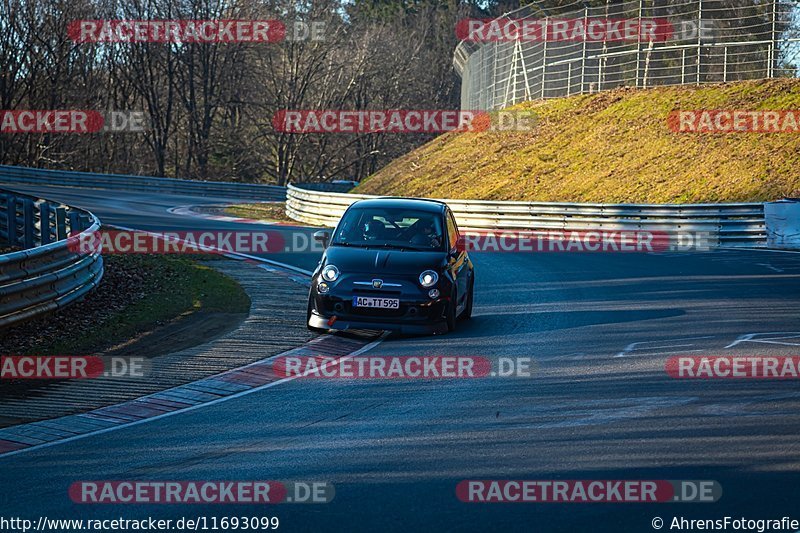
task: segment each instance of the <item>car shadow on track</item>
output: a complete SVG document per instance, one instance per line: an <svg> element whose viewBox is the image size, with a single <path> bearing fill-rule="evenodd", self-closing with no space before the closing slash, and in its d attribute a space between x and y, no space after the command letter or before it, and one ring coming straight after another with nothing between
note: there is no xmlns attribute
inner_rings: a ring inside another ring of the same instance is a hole
<svg viewBox="0 0 800 533"><path fill-rule="evenodd" d="M606 325L676 317L685 315L686 311L682 309L658 309L656 310L622 310L576 311L513 312L498 314L475 314L471 320L459 322L457 330L444 336L436 336L443 338L451 337L470 338L493 337L521 333L534 333L600 325ZM402 338L393 335L389 338Z"/></svg>

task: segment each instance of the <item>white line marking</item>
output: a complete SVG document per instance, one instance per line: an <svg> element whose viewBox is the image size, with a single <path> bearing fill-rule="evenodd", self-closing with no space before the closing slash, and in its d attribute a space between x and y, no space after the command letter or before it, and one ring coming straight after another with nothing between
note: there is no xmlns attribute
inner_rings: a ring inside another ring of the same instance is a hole
<svg viewBox="0 0 800 533"><path fill-rule="evenodd" d="M78 435L61 440L44 443L13 451L0 455L0 459L31 451L67 443L89 437L103 434L122 429L139 425L172 416L185 413L241 397L304 377L307 373L302 376L287 377L280 380L204 403L185 408L180 410L168 412L153 417L131 422ZM329 364L338 364L368 351L379 345L390 333L384 332L378 339L348 355L330 362ZM278 357L283 354L278 354L267 359ZM262 363L264 361L260 361L246 366ZM240 369L231 369L235 371ZM192 384L188 383L183 386Z"/></svg>
<svg viewBox="0 0 800 533"><path fill-rule="evenodd" d="M746 250L751 251L771 252L776 253L782 253L799 254L800 251L788 250L774 249L762 248L740 247L736 247L732 248L725 248L726 251Z"/></svg>
<svg viewBox="0 0 800 533"><path fill-rule="evenodd" d="M648 344L660 342L666 342L663 340L656 340L652 341L643 341L631 343L620 352L613 357L625 357L637 347L644 344ZM638 350L643 351L663 348L682 347L687 347L695 345L694 342L690 344L676 344L650 347L646 348L641 348ZM715 337L713 336L701 336L699 337L692 337L671 339L671 341L680 341L691 340L710 339ZM693 352L700 351L702 350L685 350L688 352ZM665 353L679 353L677 352L662 352ZM649 355L657 355L655 354L646 354Z"/></svg>
<svg viewBox="0 0 800 533"><path fill-rule="evenodd" d="M669 348L686 347L694 346L694 344L675 344L675 345L653 346L648 347L644 348L641 348L641 350L649 350L665 348Z"/></svg>
<svg viewBox="0 0 800 533"><path fill-rule="evenodd" d="M789 343L773 342L778 340L782 340L800 338L800 332L771 332L767 333L752 333L741 335L732 343L725 347L724 349L728 349L745 342L782 345L789 346L800 346L800 343ZM776 337L770 337L763 339L756 339L754 338L760 335L779 335Z"/></svg>
<svg viewBox="0 0 800 533"><path fill-rule="evenodd" d="M769 264L765 263L758 263L757 266L762 266L764 267L780 273L784 272L784 270L775 267Z"/></svg>

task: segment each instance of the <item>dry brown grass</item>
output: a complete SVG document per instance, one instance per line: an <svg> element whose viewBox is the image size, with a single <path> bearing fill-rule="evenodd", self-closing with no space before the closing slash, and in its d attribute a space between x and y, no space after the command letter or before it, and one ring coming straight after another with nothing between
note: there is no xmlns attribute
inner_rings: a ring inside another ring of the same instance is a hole
<svg viewBox="0 0 800 533"><path fill-rule="evenodd" d="M558 201L679 203L761 201L800 195L800 134L712 134L674 133L666 126L669 112L680 109L744 109L749 110L800 109L800 79L754 81L696 87L659 88L646 90L620 89L599 94L520 104L516 109L533 110L539 118L533 131L506 133L491 132L446 134L397 160L363 182L354 193L474 199Z"/></svg>

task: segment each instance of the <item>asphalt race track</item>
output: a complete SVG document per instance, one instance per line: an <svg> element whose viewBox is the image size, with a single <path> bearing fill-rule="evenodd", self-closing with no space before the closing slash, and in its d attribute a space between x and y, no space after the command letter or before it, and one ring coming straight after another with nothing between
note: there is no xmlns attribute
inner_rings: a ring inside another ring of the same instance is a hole
<svg viewBox="0 0 800 533"><path fill-rule="evenodd" d="M674 355L800 355L800 254L748 250L646 254L474 253L477 277L474 319L449 336L387 338L368 355L445 355L535 359L533 377L433 380L295 380L200 409L71 442L0 458L0 516L65 518L278 516L285 531L487 531L511 528L522 531L653 531L653 519L663 518L666 532L673 517L698 518L800 519L798 475L800 468L800 391L797 380L676 380L665 373L665 360ZM333 482L337 497L328 504L259 506L147 505L80 505L67 498L67 487L77 480L315 480ZM565 480L717 480L724 491L717 503L463 503L456 498L456 484L468 479ZM181 197L15 185L15 189L90 209L105 223L150 230L253 229L257 226L177 216L167 211L170 207L225 202L219 198ZM318 253L271 255L275 260L312 270Z"/></svg>

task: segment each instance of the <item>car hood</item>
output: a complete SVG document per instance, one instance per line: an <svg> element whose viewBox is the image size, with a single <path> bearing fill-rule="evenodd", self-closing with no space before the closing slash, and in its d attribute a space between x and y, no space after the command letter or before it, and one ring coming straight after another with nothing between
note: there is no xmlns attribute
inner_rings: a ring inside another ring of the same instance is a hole
<svg viewBox="0 0 800 533"><path fill-rule="evenodd" d="M371 248L350 248L333 246L326 249L326 259L325 264L334 264L342 274L357 273L406 275L417 276L423 271L428 269L439 270L445 260L445 253L441 251L427 252Z"/></svg>

